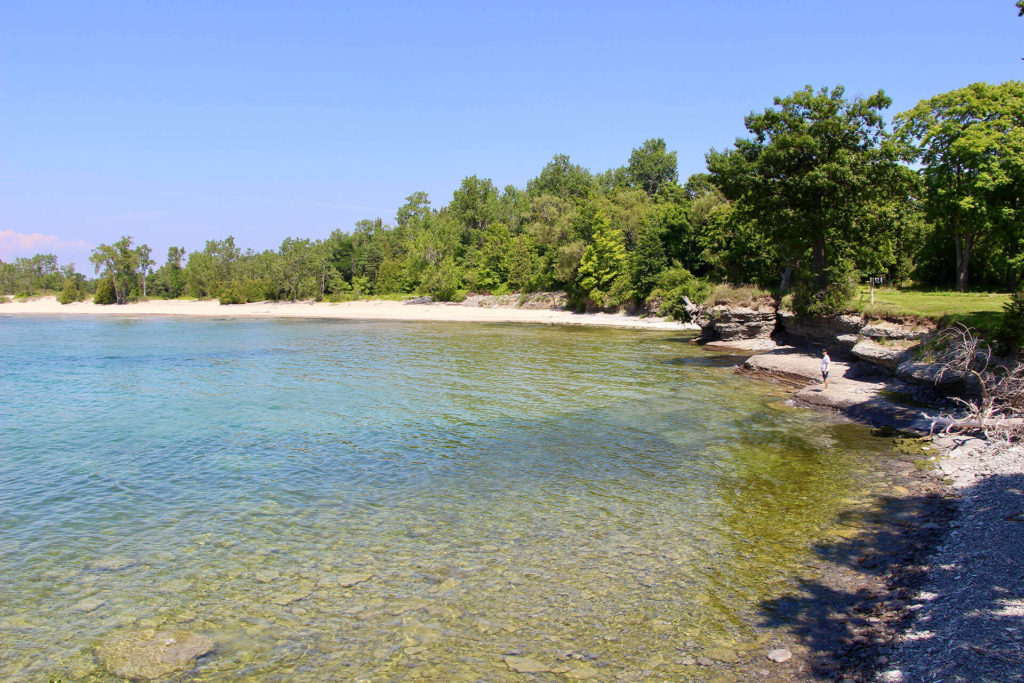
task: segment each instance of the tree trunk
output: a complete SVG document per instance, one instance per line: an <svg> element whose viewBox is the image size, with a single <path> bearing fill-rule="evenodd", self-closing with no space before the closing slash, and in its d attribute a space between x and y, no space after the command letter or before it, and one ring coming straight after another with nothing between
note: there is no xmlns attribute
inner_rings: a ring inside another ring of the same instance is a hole
<svg viewBox="0 0 1024 683"><path fill-rule="evenodd" d="M956 290L963 293L966 289L970 257L973 245L973 236L957 232L954 234L956 249Z"/></svg>
<svg viewBox="0 0 1024 683"><path fill-rule="evenodd" d="M826 249L824 232L822 231L815 234L812 242L813 262L813 266L816 277L817 289L823 292L827 287L828 283L825 271L826 259Z"/></svg>
<svg viewBox="0 0 1024 683"><path fill-rule="evenodd" d="M792 265L787 264L782 275L780 287L780 291L783 295L789 290L791 282L792 276Z"/></svg>

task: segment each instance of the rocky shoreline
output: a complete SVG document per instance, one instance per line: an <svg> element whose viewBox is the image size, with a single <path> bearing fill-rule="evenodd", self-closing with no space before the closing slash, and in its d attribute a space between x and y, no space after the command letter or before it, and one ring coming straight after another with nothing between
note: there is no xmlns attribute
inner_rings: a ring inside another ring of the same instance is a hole
<svg viewBox="0 0 1024 683"><path fill-rule="evenodd" d="M890 432L901 455L892 462L893 493L881 502L883 513L867 524L863 534L823 550L822 578L807 584L793 600L800 608L788 626L807 645L803 669L811 680L872 681L902 683L921 681L1024 681L1024 533L1024 455L1019 447L998 449L972 437L928 436L932 425L924 416L951 408L947 395L964 389L962 377L936 383L940 371L915 356L915 347L935 329L916 321L865 321L855 315L799 322L766 301L743 307L720 306L693 312L704 333L700 342L727 352L751 353L736 372L789 387L793 404L830 411ZM820 381L820 348L834 352L828 391Z"/></svg>

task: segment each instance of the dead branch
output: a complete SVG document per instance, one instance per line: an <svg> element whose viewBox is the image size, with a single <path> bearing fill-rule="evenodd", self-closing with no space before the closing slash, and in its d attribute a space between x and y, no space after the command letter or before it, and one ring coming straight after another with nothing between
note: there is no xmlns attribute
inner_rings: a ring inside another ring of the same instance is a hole
<svg viewBox="0 0 1024 683"><path fill-rule="evenodd" d="M949 372L961 377L972 396L951 398L965 409L966 418L940 414L934 417L921 413L931 423L931 427L942 426L942 432L959 431L980 431L987 439L1018 440L1024 433L1024 366L1015 362L1010 365L997 362L990 345L981 341L973 329L959 323L938 333L937 339L940 350L937 362L943 366L935 382L938 383Z"/></svg>

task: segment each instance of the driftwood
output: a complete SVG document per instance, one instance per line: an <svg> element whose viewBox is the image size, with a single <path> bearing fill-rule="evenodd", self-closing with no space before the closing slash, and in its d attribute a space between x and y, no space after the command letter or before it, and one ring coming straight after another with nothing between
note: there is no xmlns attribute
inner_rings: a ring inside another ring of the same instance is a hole
<svg viewBox="0 0 1024 683"><path fill-rule="evenodd" d="M975 417L955 418L943 415L931 416L922 411L921 417L931 423L930 433L934 431L936 426L942 427L941 432L978 430L983 432L999 430L1012 431L1024 428L1024 418L999 416L994 418L985 419L980 422Z"/></svg>
<svg viewBox="0 0 1024 683"><path fill-rule="evenodd" d="M1024 433L1024 366L1017 362L997 363L990 345L981 343L973 329L959 323L940 332L938 340L942 349L938 361L943 366L936 383L947 373L955 373L967 379L973 379L977 395L971 398L951 397L967 411L966 418L947 415L929 416L923 413L923 417L931 422L932 429L941 424L943 432L979 430L987 439L995 436L1004 441L1017 441Z"/></svg>

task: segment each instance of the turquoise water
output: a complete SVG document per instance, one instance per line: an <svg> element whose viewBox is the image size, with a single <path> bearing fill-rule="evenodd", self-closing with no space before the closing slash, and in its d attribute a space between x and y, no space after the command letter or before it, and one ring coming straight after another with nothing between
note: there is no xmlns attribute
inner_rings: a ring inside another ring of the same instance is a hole
<svg viewBox="0 0 1024 683"><path fill-rule="evenodd" d="M102 652L110 638L144 629L185 631L212 637L217 647L180 676L192 680L516 680L504 657L528 657L548 667L536 680L560 680L577 665L601 680L699 680L708 673L688 660L710 647L769 642L756 623L759 602L777 594L809 559L811 543L836 532L836 517L868 500L884 447L859 426L825 423L820 416L787 407L770 387L733 375L730 359L713 355L668 332L507 325L312 321L46 318L2 317L0 326L0 653L0 680L114 680Z"/></svg>

